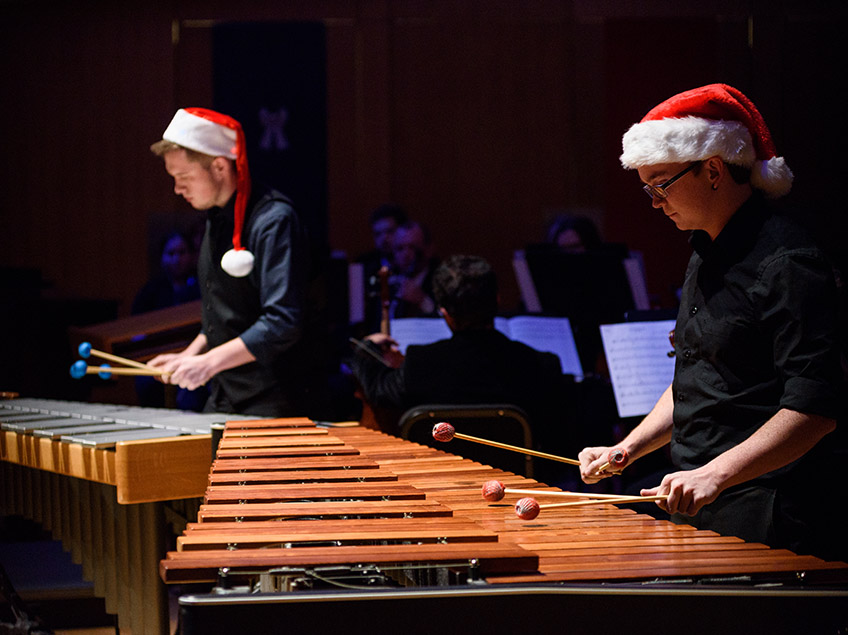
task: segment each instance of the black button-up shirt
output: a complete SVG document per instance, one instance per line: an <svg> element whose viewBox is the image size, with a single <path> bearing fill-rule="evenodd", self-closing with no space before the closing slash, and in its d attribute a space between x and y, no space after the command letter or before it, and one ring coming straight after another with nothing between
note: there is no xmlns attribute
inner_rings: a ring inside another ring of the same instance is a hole
<svg viewBox="0 0 848 635"><path fill-rule="evenodd" d="M222 255L232 247L234 219L233 196L224 208L213 208L208 211L208 223L198 262L198 269L203 301L202 327L211 349L238 336L257 360L219 373L212 381L208 410L275 416L300 415L298 376L303 373L304 346L303 342L310 260L305 230L289 200L278 192L256 185L247 204L242 236L243 245L255 255L254 267L246 277L236 278L223 271L220 264Z"/></svg>
<svg viewBox="0 0 848 635"><path fill-rule="evenodd" d="M781 408L836 418L840 383L835 286L831 270L820 252L800 228L782 216L770 214L759 194L752 197L731 219L714 241L703 231L694 231L690 240L695 251L688 265L675 332L674 425L671 443L672 461L680 469L692 469L703 465L730 448L743 442Z"/></svg>

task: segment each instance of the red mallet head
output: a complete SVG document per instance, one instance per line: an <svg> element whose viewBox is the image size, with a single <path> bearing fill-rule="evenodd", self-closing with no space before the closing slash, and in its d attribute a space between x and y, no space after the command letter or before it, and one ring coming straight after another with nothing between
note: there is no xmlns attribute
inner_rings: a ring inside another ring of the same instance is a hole
<svg viewBox="0 0 848 635"><path fill-rule="evenodd" d="M449 422L440 422L435 425L432 432L433 436L437 441L446 442L451 441L454 437L455 433L455 429Z"/></svg>
<svg viewBox="0 0 848 635"><path fill-rule="evenodd" d="M615 448L609 452L607 461L611 467L617 470L623 469L629 460L629 456L625 450L620 448Z"/></svg>
<svg viewBox="0 0 848 635"><path fill-rule="evenodd" d="M536 500L530 497L526 497L517 501L515 505L515 511L518 517L523 520L532 520L536 518L540 511L540 505Z"/></svg>
<svg viewBox="0 0 848 635"><path fill-rule="evenodd" d="M482 495L485 500L495 502L502 500L505 495L505 490L504 485L499 481L493 480L485 482L482 488Z"/></svg>

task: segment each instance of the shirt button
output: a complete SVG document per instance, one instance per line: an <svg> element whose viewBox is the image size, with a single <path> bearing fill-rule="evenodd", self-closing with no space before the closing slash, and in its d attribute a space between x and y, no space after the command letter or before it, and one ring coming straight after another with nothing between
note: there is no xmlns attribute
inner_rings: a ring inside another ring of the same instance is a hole
<svg viewBox="0 0 848 635"><path fill-rule="evenodd" d="M698 311L699 310L697 306L693 306L690 310L690 314L694 316Z"/></svg>
<svg viewBox="0 0 848 635"><path fill-rule="evenodd" d="M686 359L690 359L692 355L692 351L689 349L685 349L683 352L684 358Z"/></svg>

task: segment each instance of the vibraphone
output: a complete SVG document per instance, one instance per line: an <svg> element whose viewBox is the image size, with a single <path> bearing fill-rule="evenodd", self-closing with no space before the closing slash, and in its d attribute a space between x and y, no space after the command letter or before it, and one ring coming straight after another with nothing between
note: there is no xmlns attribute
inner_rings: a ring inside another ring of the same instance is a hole
<svg viewBox="0 0 848 635"><path fill-rule="evenodd" d="M215 583L215 594L186 596L180 599L183 633L205 632L212 624L222 633L259 632L277 622L295 630L364 627L346 614L380 613L380 622L405 616L404 632L459 631L462 626L481 633L481 616L495 611L487 632L515 632L523 626L501 611L507 596L519 596L518 613L527 618L525 608L545 606L552 616L562 612L565 591L594 610L585 616L586 625L603 628L609 592L652 593L651 630L659 624L660 597L671 592L677 602L714 595L753 602L765 592L757 584L768 583L771 616L783 620L781 610L801 598L817 603L818 616L831 620L834 606L846 607L848 566L667 522L608 504L572 509L545 509L534 522L519 520L513 511L513 498L494 504L482 500L481 484L496 478L512 489L552 489L540 483L362 427L310 430L301 420L229 422L219 446L197 522L189 524L173 551L160 564L160 574L165 583ZM816 592L797 588L800 578L843 585ZM440 598L447 613L428 604L427 599ZM627 616L625 628L632 634L637 617ZM735 616L739 625L749 616L744 609ZM363 608L363 599L373 600L373 609ZM428 618L410 619L409 611ZM642 597L629 598L637 606Z"/></svg>
<svg viewBox="0 0 848 635"><path fill-rule="evenodd" d="M0 514L18 514L42 524L71 554L74 561L81 564L84 577L93 582L95 594L105 598L107 611L118 615L119 626L135 633L169 633L167 593L156 574L157 564L168 548L168 523L178 525L181 514L193 516L206 487L211 456L211 424L225 421L225 415L203 415L172 410L36 399L0 400Z"/></svg>

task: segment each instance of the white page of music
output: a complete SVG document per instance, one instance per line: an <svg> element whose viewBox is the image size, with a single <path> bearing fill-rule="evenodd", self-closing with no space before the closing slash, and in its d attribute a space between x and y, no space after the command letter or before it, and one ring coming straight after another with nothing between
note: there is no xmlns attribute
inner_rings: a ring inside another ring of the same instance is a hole
<svg viewBox="0 0 848 635"><path fill-rule="evenodd" d="M539 351L557 354L560 360L563 373L574 375L579 382L584 376L569 319L561 317L526 316L517 316L508 319L496 318L495 323L496 328L512 339L523 343Z"/></svg>
<svg viewBox="0 0 848 635"><path fill-rule="evenodd" d="M656 321L601 325L601 335L619 416L623 417L640 416L648 413L671 382L674 371L674 358L667 356L671 348L668 335L675 325L675 320Z"/></svg>
<svg viewBox="0 0 848 635"><path fill-rule="evenodd" d="M444 339L449 339L452 334L445 321L441 318L400 318L391 320L390 326L391 330L391 337L397 341L400 351L405 355L408 345L413 344L420 345L429 344Z"/></svg>

